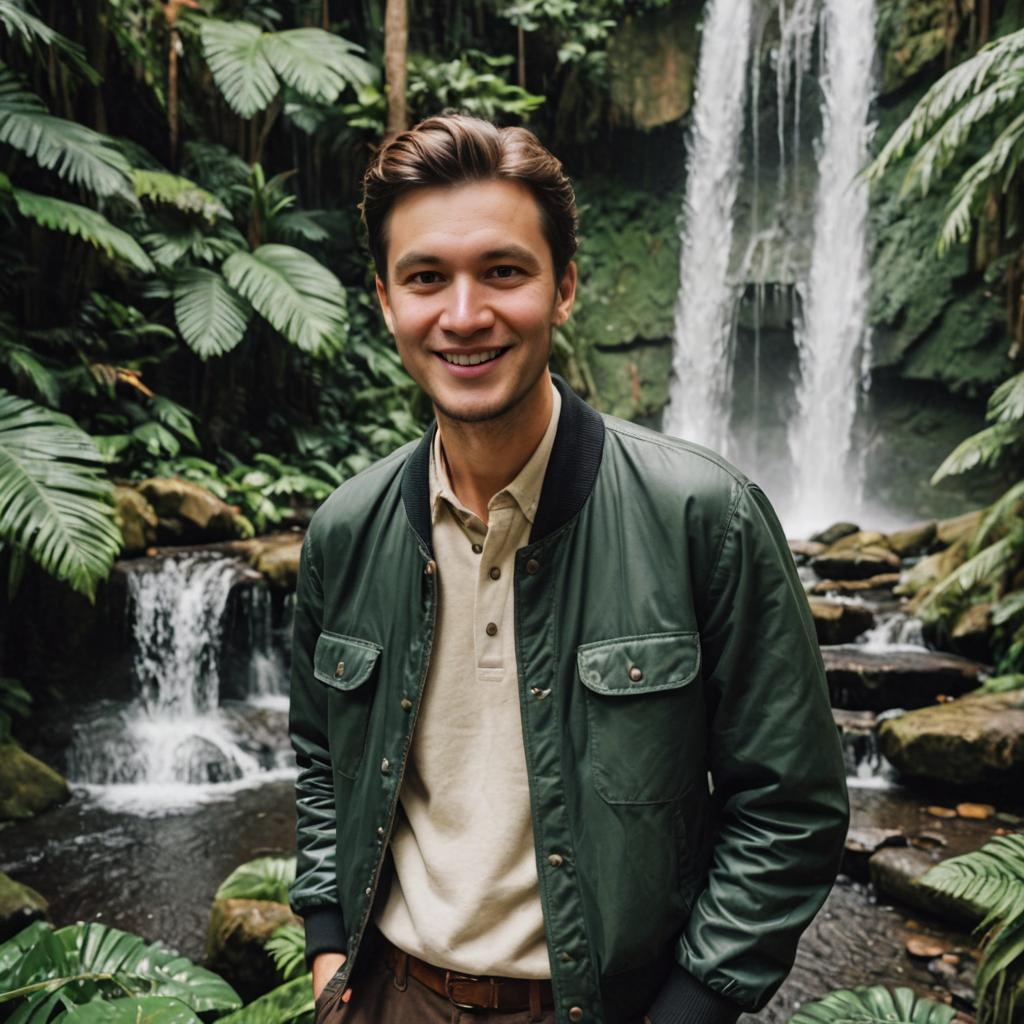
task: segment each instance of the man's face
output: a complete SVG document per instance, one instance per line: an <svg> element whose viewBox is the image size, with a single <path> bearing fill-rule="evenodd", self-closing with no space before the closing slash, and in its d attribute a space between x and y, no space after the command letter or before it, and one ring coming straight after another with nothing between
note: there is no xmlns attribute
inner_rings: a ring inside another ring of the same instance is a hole
<svg viewBox="0 0 1024 1024"><path fill-rule="evenodd" d="M555 280L550 249L542 231L540 208L526 185L506 179L493 179L445 187L426 187L403 194L391 209L388 224L387 286L377 277L377 292L387 325L394 337L404 366L443 416L466 423L494 420L511 412L546 383L552 326L567 320L575 295L576 267L571 263L559 283Z"/></svg>

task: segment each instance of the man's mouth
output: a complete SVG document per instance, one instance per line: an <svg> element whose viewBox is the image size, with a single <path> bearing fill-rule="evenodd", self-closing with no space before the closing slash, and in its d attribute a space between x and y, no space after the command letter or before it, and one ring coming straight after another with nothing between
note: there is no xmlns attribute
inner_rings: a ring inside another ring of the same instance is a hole
<svg viewBox="0 0 1024 1024"><path fill-rule="evenodd" d="M436 353L445 361L456 366L473 366L492 361L506 352L508 348L503 348L470 354L454 353Z"/></svg>

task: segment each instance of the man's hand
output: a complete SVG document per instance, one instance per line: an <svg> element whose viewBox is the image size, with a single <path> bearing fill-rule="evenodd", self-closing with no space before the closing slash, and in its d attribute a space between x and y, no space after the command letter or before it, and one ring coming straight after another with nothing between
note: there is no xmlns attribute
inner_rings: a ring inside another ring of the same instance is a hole
<svg viewBox="0 0 1024 1024"><path fill-rule="evenodd" d="M323 989L328 982L347 960L347 955L343 953L329 952L323 952L314 958L312 966L312 980L314 999L318 999ZM347 987L342 996L342 1001L347 1003L351 996L352 989Z"/></svg>

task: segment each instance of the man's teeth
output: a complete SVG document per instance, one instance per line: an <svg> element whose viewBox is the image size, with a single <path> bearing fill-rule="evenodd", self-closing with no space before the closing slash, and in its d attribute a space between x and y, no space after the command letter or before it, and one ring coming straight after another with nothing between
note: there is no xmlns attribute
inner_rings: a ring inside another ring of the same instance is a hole
<svg viewBox="0 0 1024 1024"><path fill-rule="evenodd" d="M471 366L490 361L501 355L504 350L494 350L486 353L468 354L458 354L440 353L444 360L455 365L464 366Z"/></svg>

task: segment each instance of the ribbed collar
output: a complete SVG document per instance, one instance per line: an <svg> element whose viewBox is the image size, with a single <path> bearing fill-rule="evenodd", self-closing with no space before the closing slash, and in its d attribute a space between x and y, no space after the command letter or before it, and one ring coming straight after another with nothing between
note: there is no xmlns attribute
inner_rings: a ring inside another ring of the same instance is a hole
<svg viewBox="0 0 1024 1024"><path fill-rule="evenodd" d="M531 544L542 539L562 526L579 512L592 490L601 461L604 439L604 424L599 414L579 398L560 376L552 374L552 379L562 399L561 411L530 537ZM429 475L431 448L437 428L436 420L423 436L406 463L401 482L402 498L410 524L428 551L433 554Z"/></svg>

